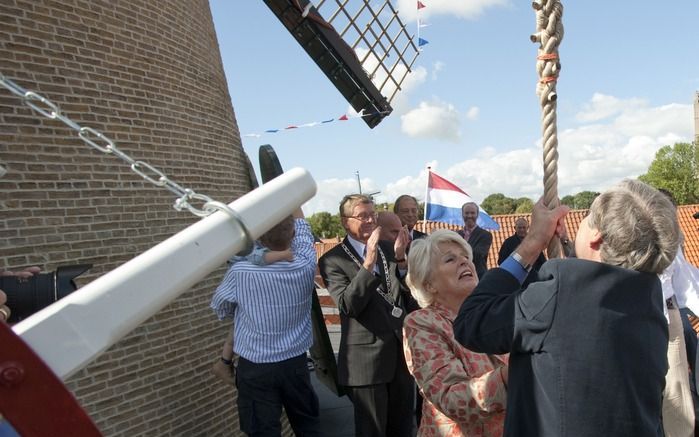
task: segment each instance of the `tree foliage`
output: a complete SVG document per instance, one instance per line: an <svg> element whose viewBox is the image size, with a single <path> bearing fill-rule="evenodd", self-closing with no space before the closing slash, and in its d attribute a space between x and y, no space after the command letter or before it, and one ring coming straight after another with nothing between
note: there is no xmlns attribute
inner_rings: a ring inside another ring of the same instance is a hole
<svg viewBox="0 0 699 437"><path fill-rule="evenodd" d="M663 146L657 153L646 174L640 176L639 179L657 188L663 188L672 193L677 203L681 205L699 203L699 146L694 143L677 143L672 146Z"/></svg>
<svg viewBox="0 0 699 437"><path fill-rule="evenodd" d="M561 200L561 204L566 205L573 209L589 209L589 208L594 200L601 193L590 191L583 191L576 194L564 196Z"/></svg>
<svg viewBox="0 0 699 437"><path fill-rule="evenodd" d="M501 193L495 193L486 197L481 204L481 207L489 214L494 215L498 215L520 213L527 213L532 211L533 202L530 198L523 197L516 199L508 197Z"/></svg>
<svg viewBox="0 0 699 437"><path fill-rule="evenodd" d="M530 213L533 211L533 207L534 203L530 198L522 197L518 199L517 198L516 204L517 202L517 206L514 212L518 214Z"/></svg>
<svg viewBox="0 0 699 437"><path fill-rule="evenodd" d="M501 193L495 193L486 197L481 204L481 207L490 214L493 215L509 214L513 212L516 208L514 199L508 197Z"/></svg>
<svg viewBox="0 0 699 437"><path fill-rule="evenodd" d="M341 224L341 220L338 214L334 215L327 212L318 212L307 218L314 235L320 238L345 237L345 231Z"/></svg>

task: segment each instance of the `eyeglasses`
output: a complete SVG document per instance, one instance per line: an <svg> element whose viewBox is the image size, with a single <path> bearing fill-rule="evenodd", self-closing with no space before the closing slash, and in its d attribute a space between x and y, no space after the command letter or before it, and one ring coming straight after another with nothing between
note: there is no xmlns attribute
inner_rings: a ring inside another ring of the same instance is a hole
<svg viewBox="0 0 699 437"><path fill-rule="evenodd" d="M372 214L362 214L354 216L344 216L347 218L353 218L358 220L362 222L369 222L373 220L375 223L377 220L378 215L376 213Z"/></svg>

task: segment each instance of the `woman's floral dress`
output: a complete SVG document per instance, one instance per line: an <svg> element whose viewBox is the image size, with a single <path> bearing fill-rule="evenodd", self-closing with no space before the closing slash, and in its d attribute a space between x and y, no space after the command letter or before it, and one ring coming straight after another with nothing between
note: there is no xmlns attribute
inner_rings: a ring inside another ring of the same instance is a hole
<svg viewBox="0 0 699 437"><path fill-rule="evenodd" d="M406 316L403 328L404 351L408 368L415 379L419 390L424 399L418 436L476 436L481 437L502 436L505 416L507 372L507 357L471 352L455 341L452 324L454 316L445 306L434 303Z"/></svg>

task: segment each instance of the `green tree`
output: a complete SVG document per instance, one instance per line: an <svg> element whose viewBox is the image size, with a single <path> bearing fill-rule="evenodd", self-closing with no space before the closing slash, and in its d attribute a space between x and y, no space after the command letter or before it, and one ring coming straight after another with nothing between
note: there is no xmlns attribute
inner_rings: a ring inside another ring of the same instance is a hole
<svg viewBox="0 0 699 437"><path fill-rule="evenodd" d="M501 193L495 193L486 197L481 204L481 206L487 213L492 215L511 214L515 212L517 205L516 200L508 197Z"/></svg>
<svg viewBox="0 0 699 437"><path fill-rule="evenodd" d="M568 206L573 209L589 209L589 208L594 200L601 193L590 191L583 191L573 195L569 195L565 196L561 199L561 203Z"/></svg>
<svg viewBox="0 0 699 437"><path fill-rule="evenodd" d="M514 212L517 213L530 213L533 211L533 207L534 203L530 198L522 197L523 198L518 198L516 201L516 208Z"/></svg>
<svg viewBox="0 0 699 437"><path fill-rule="evenodd" d="M339 215L334 215L327 212L318 212L307 218L314 235L320 238L332 238L337 236L341 237L345 237L345 231L341 224L341 221Z"/></svg>
<svg viewBox="0 0 699 437"><path fill-rule="evenodd" d="M699 203L699 146L695 143L677 143L672 146L663 146L657 153L646 174L640 176L639 179L657 188L663 188L672 193L677 203L681 205Z"/></svg>
<svg viewBox="0 0 699 437"><path fill-rule="evenodd" d="M575 203L575 199L573 195L565 195L560 201L561 205L566 205L573 209L575 209L574 207Z"/></svg>
<svg viewBox="0 0 699 437"><path fill-rule="evenodd" d="M418 220L422 220L424 216L425 212L425 202L419 202L418 205Z"/></svg>
<svg viewBox="0 0 699 437"><path fill-rule="evenodd" d="M594 200L601 193L597 192L587 191L583 191L578 193L574 196L575 208L578 209L589 209L589 208Z"/></svg>

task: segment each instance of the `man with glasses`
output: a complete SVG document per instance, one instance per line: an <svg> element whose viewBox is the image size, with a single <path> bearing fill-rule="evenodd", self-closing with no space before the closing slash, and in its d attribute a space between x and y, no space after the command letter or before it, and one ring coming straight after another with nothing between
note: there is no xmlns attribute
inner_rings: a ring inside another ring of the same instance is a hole
<svg viewBox="0 0 699 437"><path fill-rule="evenodd" d="M341 324L341 339L338 357L338 382L344 386L354 406L355 433L364 436L414 436L413 415L414 385L404 360L401 328L406 313L416 307L403 281L406 267L405 250L409 240L406 228L402 228L394 244L380 240L380 229L377 225L373 201L365 195L348 195L343 198L340 205L340 217L347 234L343 241L320 258L319 265L321 274L329 292L339 309Z"/></svg>

